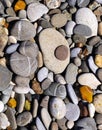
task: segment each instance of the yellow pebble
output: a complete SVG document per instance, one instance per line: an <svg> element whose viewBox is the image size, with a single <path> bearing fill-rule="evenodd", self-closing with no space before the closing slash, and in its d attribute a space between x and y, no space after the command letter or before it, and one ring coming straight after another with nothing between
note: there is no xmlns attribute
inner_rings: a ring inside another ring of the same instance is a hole
<svg viewBox="0 0 102 130"><path fill-rule="evenodd" d="M26 3L22 0L18 0L15 5L14 8L15 11L21 10L25 9L26 5Z"/></svg>
<svg viewBox="0 0 102 130"><path fill-rule="evenodd" d="M8 102L8 106L12 108L15 108L17 105L17 103L15 99L13 98L11 98Z"/></svg>
<svg viewBox="0 0 102 130"><path fill-rule="evenodd" d="M26 100L25 103L25 107L24 105L25 109L29 111L31 109L31 105L30 101Z"/></svg>
<svg viewBox="0 0 102 130"><path fill-rule="evenodd" d="M93 92L91 88L87 86L81 86L80 88L80 92L82 99L87 101L87 102L91 103L93 99Z"/></svg>
<svg viewBox="0 0 102 130"><path fill-rule="evenodd" d="M102 68L102 56L100 55L96 55L95 58L95 63L98 67Z"/></svg>

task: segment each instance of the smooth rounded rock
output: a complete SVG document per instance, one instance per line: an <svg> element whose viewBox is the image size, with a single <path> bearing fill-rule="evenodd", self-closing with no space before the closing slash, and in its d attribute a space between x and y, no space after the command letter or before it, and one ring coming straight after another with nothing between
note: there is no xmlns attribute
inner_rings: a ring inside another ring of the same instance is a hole
<svg viewBox="0 0 102 130"><path fill-rule="evenodd" d="M50 101L50 111L53 117L57 119L61 119L65 116L66 112L66 108L65 104L62 99L58 98L52 98ZM63 112L62 110L63 108Z"/></svg>
<svg viewBox="0 0 102 130"><path fill-rule="evenodd" d="M89 38L88 45L93 46L100 42L100 40L101 40L99 36L96 36L92 37L90 40Z"/></svg>
<svg viewBox="0 0 102 130"><path fill-rule="evenodd" d="M78 24L83 24L87 26L91 29L92 32L90 36L87 37L97 36L95 35L97 35L98 23L96 17L92 11L88 8L82 8L78 10L75 17L77 25Z"/></svg>
<svg viewBox="0 0 102 130"><path fill-rule="evenodd" d="M72 103L68 103L67 105L66 103L66 113L65 117L70 121L74 121L78 120L78 119L80 115L80 110L78 106L78 105Z"/></svg>
<svg viewBox="0 0 102 130"><path fill-rule="evenodd" d="M34 22L40 18L49 11L48 10L48 9L45 5L38 2L34 3L32 3L28 5L27 10L27 15L31 22Z"/></svg>
<svg viewBox="0 0 102 130"><path fill-rule="evenodd" d="M27 112L24 112L17 116L17 120L15 121L17 121L17 125L20 126L24 126L30 123L32 119L32 117L31 113L26 111Z"/></svg>
<svg viewBox="0 0 102 130"><path fill-rule="evenodd" d="M66 118L62 118L62 119L57 120L58 127L63 130L67 130L67 125L66 127L67 119Z"/></svg>
<svg viewBox="0 0 102 130"><path fill-rule="evenodd" d="M85 36L77 34L73 35L73 41L76 43L80 43L85 44L87 40L85 37Z"/></svg>
<svg viewBox="0 0 102 130"><path fill-rule="evenodd" d="M6 49L6 53L9 54L10 54L16 51L19 45L20 44L13 44L15 45L11 45Z"/></svg>
<svg viewBox="0 0 102 130"><path fill-rule="evenodd" d="M102 114L96 114L95 119L97 124L102 124Z"/></svg>
<svg viewBox="0 0 102 130"><path fill-rule="evenodd" d="M51 0L45 0L46 4L49 9L55 9L59 7L61 3L61 0L53 0L55 1Z"/></svg>
<svg viewBox="0 0 102 130"><path fill-rule="evenodd" d="M29 40L35 36L36 34L36 30L33 24L28 21L24 20L19 21L15 22L14 26L12 27L11 32L10 32L12 36L16 37L16 39L20 41Z"/></svg>
<svg viewBox="0 0 102 130"><path fill-rule="evenodd" d="M85 7L89 4L90 0L77 0L77 5L80 7Z"/></svg>
<svg viewBox="0 0 102 130"><path fill-rule="evenodd" d="M50 28L46 29L44 29L40 34L39 39L40 45L44 58L44 63L47 68L52 71L56 74L63 72L67 65L68 65L70 56L70 52L68 44L66 40L59 32L54 29ZM54 54L55 50L58 46L61 46L59 45L63 45L67 47L68 51L68 55L66 59L62 61L56 58Z"/></svg>
<svg viewBox="0 0 102 130"><path fill-rule="evenodd" d="M51 130L58 130L58 124L56 122L52 122L51 126Z"/></svg>
<svg viewBox="0 0 102 130"><path fill-rule="evenodd" d="M1 113L4 109L4 104L1 100L0 102L0 111Z"/></svg>

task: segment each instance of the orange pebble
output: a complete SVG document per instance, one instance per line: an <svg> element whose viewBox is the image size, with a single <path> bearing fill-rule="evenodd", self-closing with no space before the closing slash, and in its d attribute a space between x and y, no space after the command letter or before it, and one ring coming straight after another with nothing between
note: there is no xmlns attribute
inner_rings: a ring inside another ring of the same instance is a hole
<svg viewBox="0 0 102 130"><path fill-rule="evenodd" d="M87 86L83 86L81 87L80 88L80 92L82 99L87 101L87 102L91 103L93 98L93 92L91 88Z"/></svg>
<svg viewBox="0 0 102 130"><path fill-rule="evenodd" d="M8 106L12 108L15 108L17 105L17 103L15 99L13 98L11 98L8 102Z"/></svg>
<svg viewBox="0 0 102 130"><path fill-rule="evenodd" d="M26 5L26 3L22 0L18 0L15 5L14 8L15 11L21 10L25 9Z"/></svg>

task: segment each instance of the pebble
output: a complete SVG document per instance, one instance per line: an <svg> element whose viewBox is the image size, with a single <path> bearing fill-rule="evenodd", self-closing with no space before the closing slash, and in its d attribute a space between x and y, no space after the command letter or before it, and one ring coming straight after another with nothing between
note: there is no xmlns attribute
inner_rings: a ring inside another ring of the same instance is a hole
<svg viewBox="0 0 102 130"><path fill-rule="evenodd" d="M1 113L4 109L4 104L1 100L0 102L0 111Z"/></svg>
<svg viewBox="0 0 102 130"><path fill-rule="evenodd" d="M68 103L67 105L66 103L66 110L67 108L65 117L70 121L74 121L78 120L78 119L80 115L80 110L78 106L78 105L72 103Z"/></svg>
<svg viewBox="0 0 102 130"><path fill-rule="evenodd" d="M97 89L97 88L101 83L95 76L94 74L90 73L84 73L79 76L78 77L78 81L81 85L85 85L90 87L92 89Z"/></svg>
<svg viewBox="0 0 102 130"><path fill-rule="evenodd" d="M97 75L98 79L102 82L102 69L98 69L97 71Z"/></svg>
<svg viewBox="0 0 102 130"><path fill-rule="evenodd" d="M80 127L84 129L85 129L89 130L87 129L93 130L97 130L96 125L96 123L94 119L89 117L85 117L87 118L79 119L81 120L77 121L75 127L76 125L76 129L75 130L79 129Z"/></svg>
<svg viewBox="0 0 102 130"><path fill-rule="evenodd" d="M26 20L22 20L15 22L13 28L12 26L11 32L10 32L12 36L13 36L18 40L20 41L29 40L35 36L36 35L36 31L33 24ZM28 28L29 26L29 30Z"/></svg>
<svg viewBox="0 0 102 130"><path fill-rule="evenodd" d="M53 72L49 72L48 75L48 79L52 80L50 81L53 82L54 80L54 73Z"/></svg>
<svg viewBox="0 0 102 130"><path fill-rule="evenodd" d="M52 116L57 119L61 119L65 116L66 112L66 108L65 104L62 99L58 98L52 98L50 101L50 111ZM62 110L63 108L63 112Z"/></svg>
<svg viewBox="0 0 102 130"><path fill-rule="evenodd" d="M102 4L102 0L95 0L99 3Z"/></svg>
<svg viewBox="0 0 102 130"><path fill-rule="evenodd" d="M32 115L34 119L37 115L38 109L39 103L38 105L38 100L36 99L34 99L33 104L33 110Z"/></svg>
<svg viewBox="0 0 102 130"><path fill-rule="evenodd" d="M95 36L93 37L88 41L88 45L93 46L100 42L100 40L101 40L99 36Z"/></svg>
<svg viewBox="0 0 102 130"><path fill-rule="evenodd" d="M63 72L69 62L70 52L68 44L66 40L59 32L54 29L50 28L46 29L44 29L40 34L39 39L40 45L44 58L44 63L48 69L52 71L56 74ZM58 46L61 46L62 45L66 46L68 50L68 54L67 58L63 61L56 58L54 54L55 51Z"/></svg>
<svg viewBox="0 0 102 130"><path fill-rule="evenodd" d="M0 113L0 129L6 129L10 124L10 122L9 122L7 117L4 113Z"/></svg>
<svg viewBox="0 0 102 130"><path fill-rule="evenodd" d="M82 60L82 63L80 67L83 73L84 72L89 72L89 67L87 66L87 62L84 60Z"/></svg>
<svg viewBox="0 0 102 130"><path fill-rule="evenodd" d="M12 108L8 107L7 108L6 113L5 113L8 118L8 119L10 123L11 128L12 126L12 129L16 129L17 127L15 115Z"/></svg>
<svg viewBox="0 0 102 130"><path fill-rule="evenodd" d="M40 104L40 106L42 106L44 108L48 109L49 101L50 96L49 98L49 96L45 96L42 100Z"/></svg>
<svg viewBox="0 0 102 130"><path fill-rule="evenodd" d="M6 53L9 54L14 53L17 49L19 45L20 44L12 44L14 45L10 45L6 50Z"/></svg>
<svg viewBox="0 0 102 130"><path fill-rule="evenodd" d="M52 120L49 113L48 112L46 108L42 108L41 111L41 117L44 124L47 130L48 128L49 130L50 123L51 125L51 120Z"/></svg>
<svg viewBox="0 0 102 130"><path fill-rule="evenodd" d="M100 68L102 68L102 56L100 55L95 55L95 59L93 60L95 60L95 64Z"/></svg>
<svg viewBox="0 0 102 130"><path fill-rule="evenodd" d="M102 46L101 42L100 40L99 45L98 44L96 49L95 47L95 51L96 57L98 55L102 55L102 50L101 52Z"/></svg>
<svg viewBox="0 0 102 130"><path fill-rule="evenodd" d="M6 13L10 16L11 16L15 17L16 15L16 14L13 8L11 7L10 7L6 9Z"/></svg>
<svg viewBox="0 0 102 130"><path fill-rule="evenodd" d="M76 1L76 0L68 0L68 4L73 7L74 5L75 7Z"/></svg>
<svg viewBox="0 0 102 130"><path fill-rule="evenodd" d="M65 83L66 85L66 82L63 76L59 74L55 75L55 81L59 83L64 85Z"/></svg>
<svg viewBox="0 0 102 130"><path fill-rule="evenodd" d="M66 118L62 118L62 119L57 120L58 127L63 130L67 130L67 125L66 127L67 119Z"/></svg>
<svg viewBox="0 0 102 130"><path fill-rule="evenodd" d="M90 0L77 0L77 5L80 7L85 7L89 4Z"/></svg>
<svg viewBox="0 0 102 130"><path fill-rule="evenodd" d="M44 29L47 28L52 28L52 27L51 23L47 20L41 20L40 23L43 29L44 27Z"/></svg>
<svg viewBox="0 0 102 130"><path fill-rule="evenodd" d="M69 95L71 99L74 104L78 104L78 98L72 86L73 85L68 84L67 86L67 90Z"/></svg>
<svg viewBox="0 0 102 130"><path fill-rule="evenodd" d="M88 103L88 108L90 117L93 118L95 114L95 108L93 104L91 102L89 105Z"/></svg>
<svg viewBox="0 0 102 130"><path fill-rule="evenodd" d="M74 21L68 21L65 27L65 30L68 37L72 37L70 36L73 35L73 30L76 24Z"/></svg>
<svg viewBox="0 0 102 130"><path fill-rule="evenodd" d="M97 35L98 23L96 17L92 11L88 8L84 8L86 7L79 9L77 12L75 17L77 25L78 24L83 24L87 26L91 29L92 32L90 36L87 37L97 36L95 35Z"/></svg>
<svg viewBox="0 0 102 130"><path fill-rule="evenodd" d="M58 130L58 124L56 122L52 122L51 125L51 130Z"/></svg>
<svg viewBox="0 0 102 130"><path fill-rule="evenodd" d="M73 35L73 41L76 43L80 43L85 44L87 40L83 35L82 35L77 34Z"/></svg>
<svg viewBox="0 0 102 130"><path fill-rule="evenodd" d="M78 73L78 67L72 63L70 63L67 68L66 71L65 75L65 79L68 84L74 84L76 82L76 78Z"/></svg>
<svg viewBox="0 0 102 130"><path fill-rule="evenodd" d="M43 57L41 52L39 50L37 58L38 62L38 66L40 69L43 65Z"/></svg>
<svg viewBox="0 0 102 130"><path fill-rule="evenodd" d="M41 82L46 78L47 78L48 74L48 70L47 67L44 67L40 69L37 74L38 81Z"/></svg>
<svg viewBox="0 0 102 130"><path fill-rule="evenodd" d="M95 107L95 111L98 113L102 113L102 108L101 110L102 106L102 101L101 103L102 98L102 94L97 94L99 95L95 95L93 101L93 103Z"/></svg>
<svg viewBox="0 0 102 130"><path fill-rule="evenodd" d="M41 87L44 91L45 89L46 91L47 87L48 89L51 84L51 80L47 78L41 83Z"/></svg>
<svg viewBox="0 0 102 130"><path fill-rule="evenodd" d="M43 15L48 13L48 9L45 5L38 2L34 3L32 3L28 5L27 10L27 15L31 22L34 22L43 16Z"/></svg>
<svg viewBox="0 0 102 130"><path fill-rule="evenodd" d="M17 124L19 126L24 126L30 123L32 119L32 116L30 112L26 111L27 112L24 112L17 116L17 120L16 118Z"/></svg>
<svg viewBox="0 0 102 130"><path fill-rule="evenodd" d="M0 14L4 14L4 7L1 1L0 2Z"/></svg>
<svg viewBox="0 0 102 130"><path fill-rule="evenodd" d="M56 14L52 16L51 20L51 24L55 27L59 28L65 26L66 22L67 22L67 18L65 14Z"/></svg>
<svg viewBox="0 0 102 130"><path fill-rule="evenodd" d="M92 33L91 29L89 29L91 28L86 25L82 24L79 24L75 26L73 31L75 35L76 34L82 35L86 37L91 35Z"/></svg>
<svg viewBox="0 0 102 130"><path fill-rule="evenodd" d="M95 119L97 124L102 124L102 114L96 114Z"/></svg>
<svg viewBox="0 0 102 130"><path fill-rule="evenodd" d="M68 129L72 129L74 126L74 121L68 121L67 124Z"/></svg>
<svg viewBox="0 0 102 130"><path fill-rule="evenodd" d="M41 121L39 117L37 117L36 120L36 125L38 130L46 130L46 129Z"/></svg>
<svg viewBox="0 0 102 130"><path fill-rule="evenodd" d="M24 10L20 10L18 15L20 15L18 16L22 19L26 19L26 11Z"/></svg>
<svg viewBox="0 0 102 130"><path fill-rule="evenodd" d="M10 35L8 38L8 42L9 44L14 43L16 44L17 42L16 38L14 36Z"/></svg>
<svg viewBox="0 0 102 130"><path fill-rule="evenodd" d="M71 58L79 57L78 56L81 51L81 48L75 47L77 48L72 48L70 54Z"/></svg>
<svg viewBox="0 0 102 130"><path fill-rule="evenodd" d="M49 9L55 9L59 7L61 3L61 0L54 0L56 1L50 0L45 0L46 4Z"/></svg>
<svg viewBox="0 0 102 130"><path fill-rule="evenodd" d="M102 35L102 23L101 21L98 25L98 32L101 37Z"/></svg>

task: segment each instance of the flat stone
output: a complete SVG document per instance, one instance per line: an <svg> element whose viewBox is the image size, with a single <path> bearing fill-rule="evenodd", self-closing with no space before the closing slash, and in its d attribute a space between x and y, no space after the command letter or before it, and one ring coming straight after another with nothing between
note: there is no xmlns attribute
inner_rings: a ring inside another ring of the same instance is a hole
<svg viewBox="0 0 102 130"><path fill-rule="evenodd" d="M18 21L14 23L14 26L12 26L11 32L10 32L12 36L16 37L16 39L20 41L29 40L35 36L36 34L36 30L33 24L28 21L24 20L20 20L22 21Z"/></svg>
<svg viewBox="0 0 102 130"><path fill-rule="evenodd" d="M16 121L17 121L17 125L20 126L24 126L30 123L32 119L32 116L30 112L26 111L27 112L24 112L18 115Z"/></svg>
<svg viewBox="0 0 102 130"><path fill-rule="evenodd" d="M40 18L49 11L48 10L48 9L45 5L38 2L34 3L32 3L28 5L27 10L27 15L31 22L34 22Z"/></svg>
<svg viewBox="0 0 102 130"><path fill-rule="evenodd" d="M53 117L57 119L61 119L65 116L66 112L66 108L65 104L62 99L58 98L52 98L50 101L50 111ZM63 112L62 110L63 108Z"/></svg>
<svg viewBox="0 0 102 130"><path fill-rule="evenodd" d="M10 83L12 77L12 73L8 70L9 69L1 65L0 66L0 91L2 91L8 88L9 87L9 83Z"/></svg>
<svg viewBox="0 0 102 130"><path fill-rule="evenodd" d="M86 36L86 37L91 35L92 32L89 26L81 24L75 26L73 32L74 30L74 34L78 34L81 35Z"/></svg>
<svg viewBox="0 0 102 130"><path fill-rule="evenodd" d="M52 16L51 20L51 24L55 27L59 28L65 26L66 22L67 22L67 18L65 14L56 14Z"/></svg>
<svg viewBox="0 0 102 130"><path fill-rule="evenodd" d="M51 119L52 121L51 117L46 108L42 108L41 111L41 117L44 124L47 130L48 128L49 130L50 123L51 125Z"/></svg>
<svg viewBox="0 0 102 130"><path fill-rule="evenodd" d="M102 114L96 114L95 119L97 124L102 124Z"/></svg>
<svg viewBox="0 0 102 130"><path fill-rule="evenodd" d="M75 83L76 79L76 77L78 73L77 70L78 72L78 67L72 63L70 63L67 68L66 70L65 79L68 84L72 84Z"/></svg>
<svg viewBox="0 0 102 130"><path fill-rule="evenodd" d="M77 5L80 7L85 7L89 4L90 0L77 0Z"/></svg>
<svg viewBox="0 0 102 130"><path fill-rule="evenodd" d="M80 120L76 122L75 127L76 125L76 129L75 130L79 129L81 126L82 129L89 130L87 129L93 130L97 130L96 124L94 119L93 118L85 117L87 118L80 119Z"/></svg>
<svg viewBox="0 0 102 130"><path fill-rule="evenodd" d="M60 45L62 46L58 46L55 51L55 54L56 58L63 61L64 60L68 57L68 50L66 46Z"/></svg>
<svg viewBox="0 0 102 130"><path fill-rule="evenodd" d="M95 111L98 113L102 114L102 108L101 110L102 106L102 101L101 103L102 99L102 94L99 94L94 96L93 103L95 107Z"/></svg>
<svg viewBox="0 0 102 130"><path fill-rule="evenodd" d="M102 83L96 78L94 74L90 73L84 73L79 76L78 77L78 81L81 85L85 85L90 87L92 89L96 89L98 86L99 85Z"/></svg>
<svg viewBox="0 0 102 130"><path fill-rule="evenodd" d="M97 19L93 12L88 8L84 8L86 7L79 9L77 12L75 17L77 25L78 24L83 24L87 26L91 29L92 32L90 36L88 36L88 38L94 36L98 35L97 34L98 24Z"/></svg>
<svg viewBox="0 0 102 130"><path fill-rule="evenodd" d="M101 40L102 39L98 36L96 36L92 37L88 42L88 45L93 46L100 42Z"/></svg>
<svg viewBox="0 0 102 130"><path fill-rule="evenodd" d="M56 74L63 72L67 65L68 65L70 56L70 52L68 44L66 40L59 32L54 29L50 28L44 30L40 33L39 40L40 45L44 58L44 63L47 68L52 71ZM63 61L60 60L56 58L54 54L55 50L58 46L59 46L62 45L66 46L68 50L68 54L67 58Z"/></svg>
<svg viewBox="0 0 102 130"><path fill-rule="evenodd" d="M66 110L67 108L65 117L70 121L74 121L78 120L78 119L80 115L80 110L78 105L72 103L68 103L67 105L66 103Z"/></svg>

